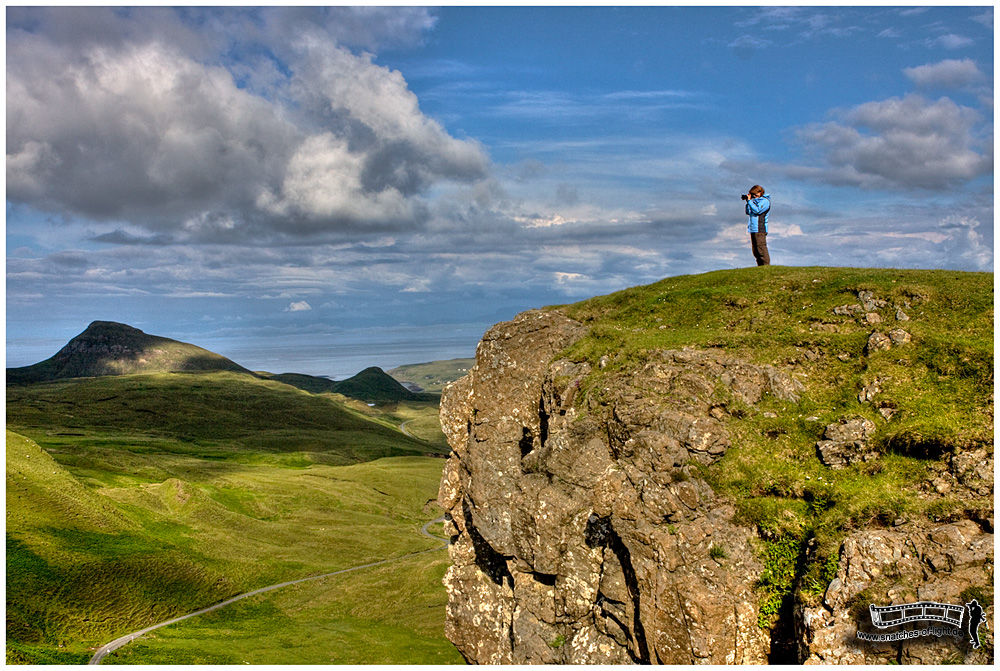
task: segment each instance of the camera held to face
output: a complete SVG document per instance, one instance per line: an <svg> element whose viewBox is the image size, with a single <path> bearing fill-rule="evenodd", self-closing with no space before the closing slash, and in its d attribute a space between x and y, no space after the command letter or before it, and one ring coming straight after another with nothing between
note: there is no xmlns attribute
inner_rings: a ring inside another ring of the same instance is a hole
<svg viewBox="0 0 1000 671"><path fill-rule="evenodd" d="M742 194L741 196L741 200L746 201L750 200L749 199L749 195L747 194Z"/></svg>

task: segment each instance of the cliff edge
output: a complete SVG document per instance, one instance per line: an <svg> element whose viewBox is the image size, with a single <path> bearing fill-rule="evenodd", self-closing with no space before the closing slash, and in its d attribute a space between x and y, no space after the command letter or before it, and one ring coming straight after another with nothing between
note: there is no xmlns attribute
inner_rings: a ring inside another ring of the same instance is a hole
<svg viewBox="0 0 1000 671"><path fill-rule="evenodd" d="M976 597L993 623L992 276L939 272L778 269L729 271L669 280L571 306L527 312L486 332L470 374L444 389L441 421L451 447L439 494L452 536L446 633L468 661L478 663L833 663L993 661L992 629L980 628L981 645L973 647L967 628L960 636L929 635L898 642L863 642L857 635L876 632L868 607L933 601L961 605ZM937 410L920 408L933 397Z"/></svg>

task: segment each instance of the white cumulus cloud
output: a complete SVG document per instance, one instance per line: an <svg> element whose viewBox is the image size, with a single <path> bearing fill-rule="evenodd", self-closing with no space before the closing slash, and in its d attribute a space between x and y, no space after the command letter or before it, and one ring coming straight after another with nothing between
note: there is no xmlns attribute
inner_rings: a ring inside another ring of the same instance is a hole
<svg viewBox="0 0 1000 671"><path fill-rule="evenodd" d="M789 173L830 183L868 188L918 188L939 190L992 173L992 132L977 111L959 105L947 98L931 101L916 95L863 104L835 114L839 120L805 126L797 131L797 140L827 165L822 167L792 168Z"/></svg>
<svg viewBox="0 0 1000 671"><path fill-rule="evenodd" d="M304 301L297 302L292 302L286 310L286 311L291 312L295 312L308 311L312 309L308 302Z"/></svg>

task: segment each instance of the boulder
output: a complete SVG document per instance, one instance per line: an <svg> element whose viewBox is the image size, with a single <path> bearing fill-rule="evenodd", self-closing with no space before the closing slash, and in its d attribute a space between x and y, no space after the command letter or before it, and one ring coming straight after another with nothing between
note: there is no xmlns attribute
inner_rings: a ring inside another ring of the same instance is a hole
<svg viewBox="0 0 1000 671"><path fill-rule="evenodd" d="M868 439L874 432L876 427L873 422L865 418L858 417L850 419L843 419L838 422L827 426L822 440L816 443L817 456L824 465L836 469L844 468L853 463L869 460L875 456L868 450Z"/></svg>
<svg viewBox="0 0 1000 671"><path fill-rule="evenodd" d="M883 333L876 331L870 335L865 349L866 353L888 350L892 347L892 341L891 337Z"/></svg>

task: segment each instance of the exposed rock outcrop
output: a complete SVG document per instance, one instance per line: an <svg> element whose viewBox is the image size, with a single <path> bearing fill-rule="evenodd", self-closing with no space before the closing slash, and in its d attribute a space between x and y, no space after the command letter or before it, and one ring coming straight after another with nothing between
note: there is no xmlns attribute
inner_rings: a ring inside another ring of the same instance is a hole
<svg viewBox="0 0 1000 671"><path fill-rule="evenodd" d="M477 349L476 364L467 376L446 387L442 400L441 421L452 450L441 481L439 501L447 512L453 565L443 579L448 592L446 634L468 661L476 663L768 663L772 653L771 632L759 627L761 597L755 590L763 570L755 529L734 522L734 507L700 477L701 468L716 463L732 445L728 419L769 395L796 403L805 389L779 368L740 361L717 349L651 351L642 363L616 369L611 359L601 359L603 385L579 397L591 365L556 357L586 329L555 310L527 312L488 331ZM958 600L964 586L992 583L992 512L988 520L956 522L929 527L901 521L899 528L855 531L843 542L836 577L817 606L796 605L792 652L800 662L862 662L877 660L944 661L955 654L955 643L907 648L907 655L856 641L859 598L894 604L906 598ZM847 419L828 428L817 455L834 468L867 459L872 423L867 419ZM992 478L977 461L956 457L954 482L970 491L992 492ZM864 295L865 308L884 308L874 297Z"/></svg>
<svg viewBox="0 0 1000 671"><path fill-rule="evenodd" d="M873 421L860 417L850 419L846 419L826 427L824 438L816 444L817 455L822 463L834 469L844 468L852 463L871 459L875 456L868 448L868 439L876 428Z"/></svg>
<svg viewBox="0 0 1000 671"><path fill-rule="evenodd" d="M801 390L790 377L772 368L752 366L713 351L661 351L639 370L617 374L591 413L578 413L572 402L589 366L552 358L582 332L582 327L556 312L530 312L488 331L477 353L477 364L469 376L446 388L441 419L454 451L447 464L439 496L453 526L452 566L444 580L449 592L447 634L468 660L481 663L766 663L770 640L757 625L758 607L753 585L761 570L751 546L752 530L732 524L733 509L697 477L692 464L711 464L724 454L731 441L720 418L727 410L712 403L714 385L720 380L740 400L754 404L765 392L792 398Z"/></svg>

